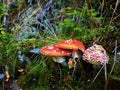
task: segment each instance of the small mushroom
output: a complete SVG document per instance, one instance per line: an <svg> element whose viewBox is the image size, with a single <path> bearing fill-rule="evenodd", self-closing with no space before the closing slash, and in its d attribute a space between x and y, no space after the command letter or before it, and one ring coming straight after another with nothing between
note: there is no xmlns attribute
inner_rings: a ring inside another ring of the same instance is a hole
<svg viewBox="0 0 120 90"><path fill-rule="evenodd" d="M84 54L83 55L83 59L88 62L92 64L99 65L107 64L109 60L109 57L106 52L104 48L100 45L95 44L95 45L92 46L85 50Z"/></svg>
<svg viewBox="0 0 120 90"><path fill-rule="evenodd" d="M72 57L74 58L78 58L79 56L79 51L77 50L81 50L83 53L85 51L85 47L83 43L80 41L73 39L68 39L70 40L65 40L61 41L57 44L59 48L68 49L74 50L72 52Z"/></svg>
<svg viewBox="0 0 120 90"><path fill-rule="evenodd" d="M88 62L95 65L103 65L104 69L105 69L105 81L107 84L107 71L106 64L108 63L109 59L109 57L106 52L104 48L100 45L95 44L95 45L92 46L85 50L84 54L83 55L83 59ZM101 67L100 71L96 74L96 76L92 82L93 83L98 75L102 69Z"/></svg>
<svg viewBox="0 0 120 90"><path fill-rule="evenodd" d="M52 56L54 61L62 64L63 65L67 65L65 61L65 57L63 56L70 56L71 55L71 51L59 48L59 47L56 46L58 45L49 45L51 46L46 46L41 49L40 52L41 53L44 55Z"/></svg>
<svg viewBox="0 0 120 90"><path fill-rule="evenodd" d="M80 56L79 52L80 54L79 50L81 50L83 53L85 51L85 47L83 43L80 41L73 39L68 39L70 40L65 40L61 41L57 44L59 48L68 49L72 50L72 58L74 59L72 59L74 63L76 63L75 59L78 59ZM71 58L68 63L68 65L70 61L71 63ZM75 64L72 65L75 66ZM70 67L72 67L71 64Z"/></svg>

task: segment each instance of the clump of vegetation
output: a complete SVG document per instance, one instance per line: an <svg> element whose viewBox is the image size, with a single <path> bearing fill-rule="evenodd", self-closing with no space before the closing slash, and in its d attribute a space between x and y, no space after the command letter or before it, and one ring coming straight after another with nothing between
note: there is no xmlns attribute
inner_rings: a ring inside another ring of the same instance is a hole
<svg viewBox="0 0 120 90"><path fill-rule="evenodd" d="M6 71L8 72L9 76L7 83L14 84L10 81L18 80L17 84L19 88L28 89L30 90L47 89L57 90L66 89L64 90L71 89L75 90L80 89L87 89L92 90L92 87L87 87L91 84L91 80L96 76L92 73L96 73L100 70L93 69L92 65L84 62L83 63L84 72L90 72L87 77L85 73L81 72L80 63L80 61L76 69L75 75L72 78L71 76L75 68L69 69L64 67L57 63L52 61L52 58L46 56L40 55L40 49L44 46L52 44L56 44L59 41L65 39L76 39L82 41L86 46L86 48L90 46L95 43L102 44L107 51L110 57L110 61L108 65L108 73L111 72L108 76L110 80L115 80L119 81L119 54L117 54L119 51L119 46L120 42L119 35L120 34L119 29L119 20L117 21L119 14L119 8L117 8L119 4L118 2L109 1L105 2L96 1L88 0L82 1L76 0L70 1L72 0L59 0L58 2L53 0L47 1L42 2L38 0L32 1L34 0L29 0L25 2L22 0L17 0L19 1L14 0L9 6L5 4L1 4L0 7L1 12L0 17L1 21L0 26L0 60L1 72L6 75ZM104 81L103 77L104 73L101 73L93 84L93 88L98 89L98 88L103 89L105 85L101 85ZM4 27L3 18L6 14L9 21L8 29ZM110 5L115 6L114 10L112 11L108 9ZM8 7L8 13L6 10ZM42 15L42 18L38 17ZM6 80L6 76L3 78ZM29 85L28 82L32 82ZM110 69L113 67L113 70ZM15 88L14 86L11 88ZM31 52L29 51L34 50ZM65 57L68 58L70 57Z"/></svg>
<svg viewBox="0 0 120 90"><path fill-rule="evenodd" d="M92 43L96 42L102 38L105 38L104 34L108 34L106 33L109 32L111 29L112 28L107 26L107 24L104 28L103 25L104 23L101 21L103 20L101 16L100 18L100 14L98 13L93 9L89 9L87 5L85 5L82 9L78 8L76 9L72 8L74 9L70 8L72 9L68 12L67 13L65 8L64 10L62 11L66 13L65 14L63 17L64 17L62 22L59 22L59 25L58 23L60 30L57 31L61 33L58 33L62 35L61 36L65 38L66 35L67 37L68 38L74 38L84 41L86 43Z"/></svg>
<svg viewBox="0 0 120 90"><path fill-rule="evenodd" d="M0 26L0 30L5 28L1 28L4 26L5 22L3 21L2 23L2 18L6 15L7 15L6 9L7 11L7 5L5 4L0 3L0 12L1 10L0 15L0 21L1 19Z"/></svg>

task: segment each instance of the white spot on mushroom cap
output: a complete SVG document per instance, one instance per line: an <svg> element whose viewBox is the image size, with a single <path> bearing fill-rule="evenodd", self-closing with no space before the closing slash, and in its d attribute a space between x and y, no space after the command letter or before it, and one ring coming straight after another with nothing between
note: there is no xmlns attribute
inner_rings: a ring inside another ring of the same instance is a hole
<svg viewBox="0 0 120 90"><path fill-rule="evenodd" d="M65 41L68 43L70 43L74 40L70 39Z"/></svg>
<svg viewBox="0 0 120 90"><path fill-rule="evenodd" d="M48 46L48 49L53 49L55 47L51 46Z"/></svg>
<svg viewBox="0 0 120 90"><path fill-rule="evenodd" d="M64 51L60 52L64 54L65 52Z"/></svg>

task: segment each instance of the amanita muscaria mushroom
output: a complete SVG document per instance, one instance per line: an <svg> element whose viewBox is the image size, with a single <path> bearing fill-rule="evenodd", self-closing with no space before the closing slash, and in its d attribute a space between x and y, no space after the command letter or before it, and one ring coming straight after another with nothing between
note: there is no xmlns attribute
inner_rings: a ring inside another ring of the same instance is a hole
<svg viewBox="0 0 120 90"><path fill-rule="evenodd" d="M60 63L64 65L66 65L65 58L64 56L70 56L71 55L71 51L59 48L59 47L56 46L58 45L49 45L51 46L46 46L41 49L40 52L41 53L44 55L52 56L54 61Z"/></svg>
<svg viewBox="0 0 120 90"><path fill-rule="evenodd" d="M76 65L76 63L75 59L77 58L78 59L80 57L79 52L80 54L79 50L81 50L83 53L85 51L85 47L83 43L81 41L73 39L68 39L70 40L63 40L61 41L57 44L59 48L68 49L72 50L72 56L73 60L70 59L68 63L70 67L72 67ZM72 61L74 63L72 66Z"/></svg>
<svg viewBox="0 0 120 90"><path fill-rule="evenodd" d="M85 50L84 54L83 55L83 59L88 62L92 64L99 65L107 64L109 60L109 57L106 52L104 48L100 45L95 44L95 45L92 46Z"/></svg>
<svg viewBox="0 0 120 90"><path fill-rule="evenodd" d="M109 57L106 52L104 48L100 45L99 45L96 44L92 46L85 50L83 55L83 59L88 62L95 65L103 65L104 68L105 66L105 83L107 80L107 71L106 64L108 63L109 59ZM98 72L92 83L93 83L98 74L99 73L101 72Z"/></svg>
<svg viewBox="0 0 120 90"><path fill-rule="evenodd" d="M78 58L79 57L78 52L78 50L81 50L83 53L85 51L85 47L83 43L81 41L73 39L68 39L70 40L65 40L61 41L57 44L59 48L67 49L71 49L72 51L72 57L74 58Z"/></svg>

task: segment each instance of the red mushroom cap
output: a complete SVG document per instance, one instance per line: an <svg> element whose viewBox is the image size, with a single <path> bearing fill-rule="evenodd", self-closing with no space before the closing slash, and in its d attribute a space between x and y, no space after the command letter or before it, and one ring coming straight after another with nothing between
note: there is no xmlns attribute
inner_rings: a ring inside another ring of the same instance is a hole
<svg viewBox="0 0 120 90"><path fill-rule="evenodd" d="M54 56L70 56L71 55L71 51L65 50L66 49L62 49L58 47L56 46L58 45L49 45L51 46L46 46L41 49L40 52L41 53L45 55Z"/></svg>
<svg viewBox="0 0 120 90"><path fill-rule="evenodd" d="M59 48L68 49L78 50L79 48L83 53L85 51L85 47L83 43L82 42L77 40L69 39L70 40L65 40L61 41L57 44Z"/></svg>

